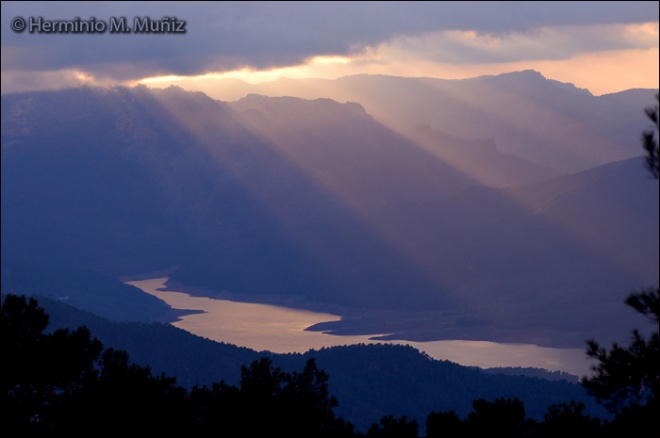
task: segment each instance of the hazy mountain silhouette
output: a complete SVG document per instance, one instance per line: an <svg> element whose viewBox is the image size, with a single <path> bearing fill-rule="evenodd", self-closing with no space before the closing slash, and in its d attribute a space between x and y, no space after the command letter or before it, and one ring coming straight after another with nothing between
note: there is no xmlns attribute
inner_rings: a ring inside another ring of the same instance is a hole
<svg viewBox="0 0 660 438"><path fill-rule="evenodd" d="M409 314L393 320L392 315L372 313L368 319L361 316L316 325L313 329L345 334L394 333L392 337L425 340L441 337L457 339L473 339L476 332L486 339L579 345L594 330L608 337L620 336L634 321L634 311L621 316L620 303L633 285L655 284L658 277L658 185L646 179L641 159L632 159L605 165L588 171L562 177L519 189L474 188L452 198L432 205L407 208L407 217L427 233L411 233L408 237L418 247L423 248L431 259L439 261L434 273L452 288L450 293L465 313L445 316ZM447 328L447 320L452 320L455 324ZM553 326L552 336L545 331Z"/></svg>
<svg viewBox="0 0 660 438"><path fill-rule="evenodd" d="M407 131L405 135L416 143L421 145L437 157L459 169L463 170L483 184L492 187L512 187L526 185L559 176L560 173L549 168L536 165L526 160L513 155L499 152L494 141L489 139L478 139L470 140L454 137L431 129L427 126L418 126Z"/></svg>
<svg viewBox="0 0 660 438"><path fill-rule="evenodd" d="M495 150L489 141L457 139L455 130L418 130L404 136L375 120L359 104L342 104L326 99L269 98L253 95L230 105L175 88L151 91L144 88L84 89L2 96L2 260L93 269L113 276L179 266L172 278L182 283L251 296L285 295L357 309L377 310L377 324L367 327L349 318L335 327L422 338L469 338L579 345L588 337L625 333L631 321L618 316L621 299L632 286L658 281L657 184L644 184L641 160L623 161L573 175L553 177L556 172ZM560 97L550 98L546 87L567 91L533 73L522 73L527 95L511 94L497 108L520 101L539 108L546 104L559 114L516 134L528 144L560 156L565 145L551 143L541 132L565 129ZM448 101L437 117L455 127L472 125L475 132L465 137L482 139L483 128L498 117L457 118L489 112L487 101ZM364 91L401 80L392 93L411 93L406 84L426 90L433 81L375 77L372 82L360 77L343 80L364 82ZM472 81L484 84L484 100L495 89L488 84L497 79L500 94L522 84L506 76ZM442 154L456 149L461 162L475 165L468 170ZM572 99L595 99L584 92L568 89ZM609 120L597 111L589 115L603 127ZM429 114L422 98L418 112ZM596 162L615 156L604 152ZM432 312L420 320L420 311ZM534 185L511 187L535 181Z"/></svg>
<svg viewBox="0 0 660 438"><path fill-rule="evenodd" d="M43 266L33 263L8 261L3 259L2 266L1 286L4 294L11 293L17 295L30 295L35 294L65 303L80 309L84 309L102 317L117 321L150 321L173 322L183 315L200 312L173 309L164 302L133 286L124 283L115 277L91 270L57 265Z"/></svg>
<svg viewBox="0 0 660 438"><path fill-rule="evenodd" d="M540 165L562 171L575 172L609 162L639 155L636 141L645 126L642 109L650 104L656 92L652 90L632 90L597 97L572 85L544 78L540 73L532 70L460 80L450 80L427 78L407 78L379 75L358 75L342 77L335 80L315 79L280 79L275 81L252 85L233 79L219 80L209 95L224 100L236 100L251 92L271 96L295 96L309 99L329 98L342 102L358 102L378 120L402 132L419 125L426 125L436 130L456 137L494 139L499 151L514 154Z"/></svg>

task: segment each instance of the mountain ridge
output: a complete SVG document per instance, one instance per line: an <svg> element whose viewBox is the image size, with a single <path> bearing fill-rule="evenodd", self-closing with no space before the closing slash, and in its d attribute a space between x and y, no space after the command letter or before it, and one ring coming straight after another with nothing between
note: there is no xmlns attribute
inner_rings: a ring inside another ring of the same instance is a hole
<svg viewBox="0 0 660 438"><path fill-rule="evenodd" d="M271 96L295 96L305 98L328 97L338 101L358 101L378 120L400 132L405 131L416 125L429 125L434 129L459 137L494 138L502 152L513 153L532 162L564 172L575 172L608 162L640 155L627 145L644 129L643 108L651 103L657 91L647 90L643 93L625 91L613 94L636 95L624 103L616 102L602 109L602 102L611 100L589 94L571 85L545 78L535 70L456 80L429 78L412 78L382 75L352 75L333 79L293 79L285 78L258 84L247 84L240 88L224 87L221 82L205 84L210 95L225 100L235 100L250 92ZM526 140L531 136L535 137L535 144L529 144ZM497 112L497 108L507 108L507 112ZM481 111L479 107L496 111Z"/></svg>
<svg viewBox="0 0 660 438"><path fill-rule="evenodd" d="M360 107L333 102L261 97L239 103L226 103L180 89L156 90L142 88L87 89L2 96L2 259L94 269L113 276L153 271L177 265L173 280L189 285L249 294L291 295L365 311L438 311L438 321L405 336L423 337L444 336L496 336L511 342L574 345L595 332L609 337L626 332L633 316L613 319L627 290L657 277L657 225L653 183L643 184L644 169L630 159L624 167L604 167L597 183L582 187L576 182L590 173L554 177L537 185L560 202L535 205L535 190L487 185L362 111ZM492 155L476 153L467 160L486 167L495 162ZM566 181L574 197L557 197L556 181ZM452 140L458 148L467 150L475 141L446 136L439 142Z"/></svg>

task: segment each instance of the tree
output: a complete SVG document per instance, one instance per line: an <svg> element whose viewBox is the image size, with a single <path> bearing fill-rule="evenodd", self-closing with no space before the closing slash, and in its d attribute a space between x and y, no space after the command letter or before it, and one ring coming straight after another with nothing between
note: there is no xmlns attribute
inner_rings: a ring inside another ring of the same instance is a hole
<svg viewBox="0 0 660 438"><path fill-rule="evenodd" d="M657 420L659 406L658 399L660 388L660 340L658 330L660 319L660 290L657 286L628 296L625 303L650 320L656 329L647 338L636 329L632 331L632 343L624 348L615 342L609 350L602 347L594 340L587 341L587 355L597 360L597 365L592 366L593 376L583 378L583 387L617 417L611 424L614 433L623 433L636 436L660 436L660 426ZM644 131L642 137L643 148L646 152L646 166L654 178L658 179L660 175L658 143L659 109L656 105L645 110L647 116L654 124L653 129ZM659 93L655 99L660 99Z"/></svg>
<svg viewBox="0 0 660 438"><path fill-rule="evenodd" d="M328 393L329 376L318 368L314 359L308 360L303 371L288 373L273 365L270 359L264 358L242 368L240 388L214 382L211 389L195 387L189 395L186 389L176 384L176 379L163 374L154 375L150 367L130 363L127 352L110 348L103 350L103 346L84 326L73 331L62 329L46 334L49 317L34 298L19 297L11 294L3 298L0 317L2 370L0 377L2 416L0 431L2 436L239 436L334 437L355 435L353 426L333 413L338 401Z"/></svg>
<svg viewBox="0 0 660 438"><path fill-rule="evenodd" d="M354 436L354 430L351 424L335 416L333 409L337 406L337 401L328 391L328 375L317 367L314 359L308 360L303 371L288 373L273 365L270 359L264 357L241 368L241 379L239 389L222 383L214 383L212 387L197 387L192 390L190 398L196 415L200 433L204 436L248 436L323 437Z"/></svg>
<svg viewBox="0 0 660 438"><path fill-rule="evenodd" d="M274 367L270 359L263 358L254 362L248 367L242 367L240 390L240 395L244 408L243 412L253 418L261 418L260 422L253 422L248 426L250 433L256 436L342 436L353 435L353 426L340 418L336 418L333 410L338 404L336 398L330 395L328 389L328 375L317 367L314 359L309 359L302 373L285 373L279 367Z"/></svg>
<svg viewBox="0 0 660 438"><path fill-rule="evenodd" d="M644 109L646 114L653 123L654 125L652 129L644 131L642 135L642 141L644 149L646 152L646 166L656 180L660 177L660 165L659 148L657 134L660 130L660 111L658 105ZM660 94L656 95L656 100L660 100Z"/></svg>
<svg viewBox="0 0 660 438"><path fill-rule="evenodd" d="M45 332L49 318L34 298L21 297L9 294L3 300L0 314L2 371L0 378L2 417L0 432L1 436L124 436L128 435L147 436L183 436L192 426L191 416L187 415L186 389L176 386L175 379L163 375L153 376L150 368L129 364L127 352L108 348L102 355L103 346L84 326L74 330L60 329L50 333Z"/></svg>
<svg viewBox="0 0 660 438"><path fill-rule="evenodd" d="M593 366L594 376L583 378L583 385L587 390L593 396L614 414L621 414L648 404L657 404L660 390L660 342L657 328L660 320L660 289L656 288L632 294L625 300L627 304L649 319L657 329L647 338L635 329L632 333L632 343L626 348L614 343L609 351L602 347L595 340L588 340L587 355L597 360L598 364Z"/></svg>
<svg viewBox="0 0 660 438"><path fill-rule="evenodd" d="M576 402L572 400L568 403L557 404L549 406L544 416L544 421L537 425L534 436L545 437L571 436L580 437L602 435L601 430L601 424L599 419L584 414L585 405L581 402Z"/></svg>
<svg viewBox="0 0 660 438"><path fill-rule="evenodd" d="M392 415L387 415L382 417L379 424L375 423L372 424L367 433L367 437L372 438L416 438L418 435L418 425L415 419L409 421L405 415L397 419Z"/></svg>
<svg viewBox="0 0 660 438"><path fill-rule="evenodd" d="M89 330L83 326L72 332L65 329L58 330L50 334L45 333L49 318L34 298L21 297L9 294L3 299L0 317L0 324L2 340L2 370L0 381L3 416L0 429L3 435L48 434L62 427L61 414L75 400L79 399L86 388L85 383L97 378L95 364L103 345L96 339L91 337Z"/></svg>
<svg viewBox="0 0 660 438"><path fill-rule="evenodd" d="M528 426L523 402L517 398L511 399L498 398L491 402L481 399L473 401L473 412L469 413L467 423L470 433L474 436L520 437L524 436L525 430Z"/></svg>
<svg viewBox="0 0 660 438"><path fill-rule="evenodd" d="M609 351L601 347L594 341L589 341L587 354L599 361L598 365L592 367L595 373L592 377L583 379L583 387L616 416L612 423L608 426L614 435L641 436L660 436L660 426L657 417L660 407L658 396L660 385L660 343L657 328L658 311L657 305L652 315L656 329L647 339L636 330L632 331L632 342L626 349L614 343ZM652 291L631 295L626 303L637 301L658 301L659 289Z"/></svg>
<svg viewBox="0 0 660 438"><path fill-rule="evenodd" d="M334 436L341 431L343 436L347 432L352 432L352 426L347 425L335 419L334 408L338 406L338 400L329 394L328 385L329 378L328 374L318 368L314 358L307 360L303 373L293 372L288 378L288 384L283 392L284 403L293 415L292 421L293 429L290 434L294 436L307 436L311 435L318 436L322 435Z"/></svg>
<svg viewBox="0 0 660 438"><path fill-rule="evenodd" d="M466 425L458 416L454 410L438 412L432 412L427 416L426 427L426 438L455 437L467 436Z"/></svg>

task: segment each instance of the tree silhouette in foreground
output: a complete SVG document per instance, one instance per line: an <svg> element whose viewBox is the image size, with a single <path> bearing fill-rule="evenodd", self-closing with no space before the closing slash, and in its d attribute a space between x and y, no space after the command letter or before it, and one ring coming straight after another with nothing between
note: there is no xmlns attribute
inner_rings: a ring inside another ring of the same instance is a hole
<svg viewBox="0 0 660 438"><path fill-rule="evenodd" d="M387 415L382 417L379 423L373 423L369 429L366 436L369 438L414 438L418 436L418 425L416 420L408 420L405 415L398 418L396 418L392 415Z"/></svg>
<svg viewBox="0 0 660 438"><path fill-rule="evenodd" d="M431 412L427 418L427 432L426 436L430 438L435 437L504 437L511 438L527 436L534 436L536 423L532 420L527 419L523 402L516 398L498 398L492 401L481 399L473 400L472 409L465 420L461 420L454 411L442 412Z"/></svg>
<svg viewBox="0 0 660 438"><path fill-rule="evenodd" d="M520 437L525 435L526 419L525 409L523 404L518 398L510 399L499 398L491 402L481 399L473 401L473 411L468 416L468 422L470 433L474 436Z"/></svg>
<svg viewBox="0 0 660 438"><path fill-rule="evenodd" d="M544 421L537 426L533 436L544 437L574 436L579 437L602 436L604 429L601 428L601 421L595 418L584 414L585 405L580 402L571 401L568 403L563 403L550 406L544 416Z"/></svg>
<svg viewBox="0 0 660 438"><path fill-rule="evenodd" d="M329 376L317 367L314 359L309 359L302 371L288 373L273 365L271 359L263 358L242 367L240 385L236 387L221 382L188 391L177 385L174 378L153 374L150 368L131 364L125 351L104 348L84 326L74 331L59 330L49 334L45 332L48 316L33 299L9 295L3 300L1 313L3 371L1 375L2 417L0 432L2 436L245 436L308 436L321 437L360 436L349 423L333 413L338 401L328 392ZM617 403L616 420L605 424L584 414L584 405L578 402L563 403L549 407L542 423L526 418L525 408L521 400L499 398L492 401L480 399L473 402L473 411L461 420L454 411L429 413L426 424L428 437L521 436L529 437L578 436L654 436L657 405L657 368L643 368L634 390L627 391L619 380L619 376L631 374L629 369L607 368L621 365L621 355L602 350L601 373L593 378L593 393L605 400L618 400L620 393L627 403L623 409ZM419 434L417 420L386 415L366 432L366 437L415 437ZM658 324L658 296L656 292L633 295L627 302ZM649 356L657 364L657 333ZM638 362L640 357L631 357L625 351L623 363Z"/></svg>
<svg viewBox="0 0 660 438"><path fill-rule="evenodd" d="M34 299L9 295L3 298L0 322L2 341L2 372L0 380L2 411L1 436L123 436L150 435L170 436L183 434L191 423L186 415L185 402L186 390L176 385L175 379L162 376L153 376L149 367L129 365L127 352L110 349L103 351L103 346L84 326L72 331L61 329L49 334L45 332L49 317Z"/></svg>
<svg viewBox="0 0 660 438"><path fill-rule="evenodd" d="M333 413L338 401L328 392L328 375L317 367L314 359L308 360L302 372L287 373L274 366L270 359L264 358L242 368L240 388L219 382L209 387L196 387L190 392L176 384L176 378L153 374L150 368L130 363L127 352L110 348L104 351L101 343L84 326L74 331L58 330L50 334L45 332L49 318L34 298L7 295L3 300L0 314L2 369L0 377L2 416L0 436L255 436L318 437L354 436L353 426Z"/></svg>
<svg viewBox="0 0 660 438"><path fill-rule="evenodd" d="M631 343L627 348L614 343L608 351L593 340L588 341L587 354L599 362L593 366L594 376L583 378L583 387L616 416L612 426L622 432L633 432L638 436L660 436L660 426L658 420L659 409L658 396L660 389L660 340L658 330L660 319L660 289L656 288L633 294L626 299L627 304L649 319L655 326L656 330L647 338L637 330L633 330Z"/></svg>
<svg viewBox="0 0 660 438"><path fill-rule="evenodd" d="M328 375L317 367L314 359L308 360L302 373L295 372L289 373L282 372L280 368L274 367L270 359L263 358L254 362L248 367L242 366L238 404L241 408L242 421L237 426L243 433L253 436L283 436L287 437L328 436L344 436L352 433L352 426L340 418L336 418L333 410L338 404L336 398L330 395L328 389ZM252 418L260 418L255 422Z"/></svg>
<svg viewBox="0 0 660 438"><path fill-rule="evenodd" d="M583 378L583 386L616 417L610 426L615 433L637 436L660 436L660 424L657 417L660 407L658 400L660 389L660 341L658 329L660 322L660 290L657 286L628 296L625 303L650 320L656 329L647 338L637 330L633 330L631 344L625 348L614 342L609 351L593 340L588 341L587 355L599 362L591 368L595 375ZM646 152L645 163L653 178L657 180L660 175L660 163L658 155L659 110L658 105L645 109L646 116L654 123L653 129L644 131L642 135L642 145ZM660 99L660 93L655 98Z"/></svg>
<svg viewBox="0 0 660 438"><path fill-rule="evenodd" d="M51 334L44 334L49 318L34 299L9 295L3 300L0 318L0 327L2 338L2 372L0 381L2 409L2 433L10 435L29 432L36 434L44 433L60 426L60 412L64 411L71 400L75 400L83 391L86 382L95 377L96 372L94 365L103 347L98 340L92 339L88 330L82 327L73 332L66 330L59 330Z"/></svg>
<svg viewBox="0 0 660 438"><path fill-rule="evenodd" d="M660 178L660 164L659 147L657 135L660 130L660 110L657 104L656 106L647 108L645 111L647 116L654 124L653 129L643 131L642 138L643 147L646 152L646 156L645 159L647 167L655 179ZM656 100L660 101L660 94L656 95Z"/></svg>
<svg viewBox="0 0 660 438"><path fill-rule="evenodd" d="M427 416L426 427L426 438L457 437L467 436L467 427L463 421L459 417L453 409L449 411L439 412L432 412Z"/></svg>
<svg viewBox="0 0 660 438"><path fill-rule="evenodd" d="M606 436L608 432L599 419L584 414L585 407L583 403L573 401L549 406L542 422L527 418L523 402L516 398L511 399L499 398L492 401L478 399L473 402L473 411L469 413L466 419L461 420L454 411L432 412L428 415L426 425L426 438L463 438L486 437L504 437L508 438L521 437L573 437Z"/></svg>

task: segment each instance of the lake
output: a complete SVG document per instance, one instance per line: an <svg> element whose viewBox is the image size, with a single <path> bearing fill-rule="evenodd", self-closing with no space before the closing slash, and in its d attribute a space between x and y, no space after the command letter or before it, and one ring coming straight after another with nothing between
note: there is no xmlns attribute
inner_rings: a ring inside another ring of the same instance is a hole
<svg viewBox="0 0 660 438"><path fill-rule="evenodd" d="M374 341L369 338L377 335L341 336L304 330L310 326L322 322L341 320L341 316L273 305L238 302L193 296L182 292L166 290L167 277L125 282L161 299L175 309L200 310L205 312L187 315L171 325L206 338L262 351L266 350L277 353L303 352L324 347L364 343L386 343L410 345L436 359L453 361L460 364L485 368L496 367L534 367L547 369L551 371L564 371L580 376L589 373L589 365L583 349L550 348L526 344L509 344L481 341L440 341L420 342L398 341Z"/></svg>

